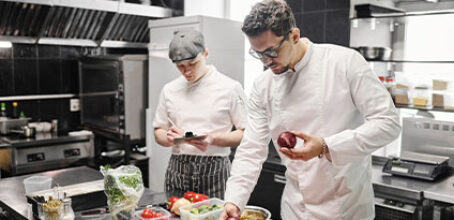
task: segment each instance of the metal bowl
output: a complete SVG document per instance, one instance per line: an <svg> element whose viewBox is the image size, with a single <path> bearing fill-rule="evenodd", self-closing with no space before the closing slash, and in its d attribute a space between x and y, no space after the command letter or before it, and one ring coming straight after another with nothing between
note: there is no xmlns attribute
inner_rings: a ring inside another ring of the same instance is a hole
<svg viewBox="0 0 454 220"><path fill-rule="evenodd" d="M270 220L271 219L271 215L270 211L266 209L261 207L248 205L249 206L246 206L243 212L246 211L251 211L260 212L264 214L266 220Z"/></svg>
<svg viewBox="0 0 454 220"><path fill-rule="evenodd" d="M392 49L388 47L374 47L360 46L362 47L358 47L357 49L361 55L365 58L369 60L388 60L392 57L391 56Z"/></svg>

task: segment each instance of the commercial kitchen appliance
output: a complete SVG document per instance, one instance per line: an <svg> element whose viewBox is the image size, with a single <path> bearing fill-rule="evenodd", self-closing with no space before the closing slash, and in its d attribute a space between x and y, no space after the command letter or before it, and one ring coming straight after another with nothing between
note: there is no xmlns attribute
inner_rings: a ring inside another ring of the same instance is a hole
<svg viewBox="0 0 454 220"><path fill-rule="evenodd" d="M87 164L94 154L93 139L93 135L90 134L77 136L61 136L51 133L38 133L32 138L27 138L17 135L2 136L0 139L3 144L0 150L1 161L0 162L1 169L12 176L20 175L30 173L68 167L74 165L83 164Z"/></svg>
<svg viewBox="0 0 454 220"><path fill-rule="evenodd" d="M437 177L441 176L449 171L448 160L449 162L449 157L428 154L409 152L402 152L401 156L397 157L389 158L383 168L383 172L398 175L415 178L434 181Z"/></svg>
<svg viewBox="0 0 454 220"><path fill-rule="evenodd" d="M80 92L81 114L81 124L98 134L110 135L119 139L124 135L128 135L131 141L145 142L145 109L147 105L147 82L148 64L146 55L125 55L121 56L93 56L84 58L79 61Z"/></svg>
<svg viewBox="0 0 454 220"><path fill-rule="evenodd" d="M372 180L374 192L375 206L375 219L380 220L422 220L431 219L432 203L424 198L423 191L431 186L432 182L409 178L405 178L398 176L390 175L382 173L383 165L387 162L387 158L381 157L373 156L372 161L373 161L372 172Z"/></svg>
<svg viewBox="0 0 454 220"><path fill-rule="evenodd" d="M216 66L217 70L221 72L243 84L244 78L244 37L241 31L241 23L236 21L225 19L202 16L190 16L188 17L178 17L149 21L150 34L149 53L149 94L147 114L146 118L147 128L147 132L146 143L149 149L150 161L150 173L153 173L153 177L150 181L150 189L157 191L163 191L165 172L171 153L171 149L158 146L154 139L152 124L154 114L162 87L167 83L181 75L175 66L168 57L168 46L175 33L182 30L199 30L204 36L206 46L209 52L207 63Z"/></svg>
<svg viewBox="0 0 454 220"><path fill-rule="evenodd" d="M433 204L433 189L438 180L443 180L443 174L448 173L452 173L452 167L454 163L454 122L450 122L424 118L403 118L402 149L399 157L383 160L377 169L381 166L381 170L385 173L399 174L391 176L376 171L379 175L373 176L374 186L376 219L447 219L445 218L436 218L438 212L440 216L450 215L445 212L450 208L449 204L447 209ZM454 187L451 182L448 187ZM434 182L426 180L434 180ZM406 176L405 178L399 176Z"/></svg>
<svg viewBox="0 0 454 220"><path fill-rule="evenodd" d="M425 118L403 118L402 148L400 156L389 159L383 168L383 172L415 178L429 180L433 180L449 171L449 166L454 165L454 122L442 121Z"/></svg>
<svg viewBox="0 0 454 220"><path fill-rule="evenodd" d="M403 121L402 138L402 142L401 144L402 148L401 152L408 152L423 153L447 157L449 158L448 163L449 166L454 167L454 122L436 120L427 118L404 118Z"/></svg>
<svg viewBox="0 0 454 220"><path fill-rule="evenodd" d="M0 135L6 135L10 133L14 133L11 131L21 129L21 127L26 126L30 120L30 118L14 118L0 117Z"/></svg>

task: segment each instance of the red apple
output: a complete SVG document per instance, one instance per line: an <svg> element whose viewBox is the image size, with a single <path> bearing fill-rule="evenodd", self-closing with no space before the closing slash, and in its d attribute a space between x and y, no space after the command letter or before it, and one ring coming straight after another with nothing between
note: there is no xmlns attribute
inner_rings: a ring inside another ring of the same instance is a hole
<svg viewBox="0 0 454 220"><path fill-rule="evenodd" d="M294 148L296 144L296 137L293 133L286 131L287 132L282 132L279 136L277 142L280 147Z"/></svg>

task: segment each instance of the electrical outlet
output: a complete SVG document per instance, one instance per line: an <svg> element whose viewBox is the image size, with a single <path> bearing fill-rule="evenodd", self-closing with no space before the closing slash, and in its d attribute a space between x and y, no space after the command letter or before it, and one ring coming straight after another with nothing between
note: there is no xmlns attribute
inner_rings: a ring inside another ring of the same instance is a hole
<svg viewBox="0 0 454 220"><path fill-rule="evenodd" d="M80 110L80 103L79 99L70 99L70 110L71 112L75 112Z"/></svg>

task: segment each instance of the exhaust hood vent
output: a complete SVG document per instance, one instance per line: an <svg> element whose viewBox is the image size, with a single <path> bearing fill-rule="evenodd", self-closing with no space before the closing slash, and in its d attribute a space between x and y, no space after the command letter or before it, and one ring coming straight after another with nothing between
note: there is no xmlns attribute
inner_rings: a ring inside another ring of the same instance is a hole
<svg viewBox="0 0 454 220"><path fill-rule="evenodd" d="M0 4L0 35L9 36L21 36L38 37L40 30L44 23L46 17L50 9L51 6L30 4L26 3L16 2L1 1Z"/></svg>
<svg viewBox="0 0 454 220"><path fill-rule="evenodd" d="M59 7L54 7L50 10L48 18L42 30L43 32L41 37L52 38L61 38L80 39L101 40L102 33L106 28L114 14L113 12L98 11L79 8Z"/></svg>
<svg viewBox="0 0 454 220"><path fill-rule="evenodd" d="M117 14L115 18L114 17L115 22L111 22L111 24L105 33L105 40L117 41L138 42L144 43L149 41L148 33L149 31L147 24L149 18L141 16L137 16L125 14Z"/></svg>
<svg viewBox="0 0 454 220"><path fill-rule="evenodd" d="M45 1L33 0L7 0L0 2L0 40L7 40L12 42L25 43L53 44L68 45L93 46L120 47L146 47L148 40L148 29L147 24L148 20L172 16L172 10L155 6L149 6L103 0L79 0L75 2L70 0L49 0Z"/></svg>

